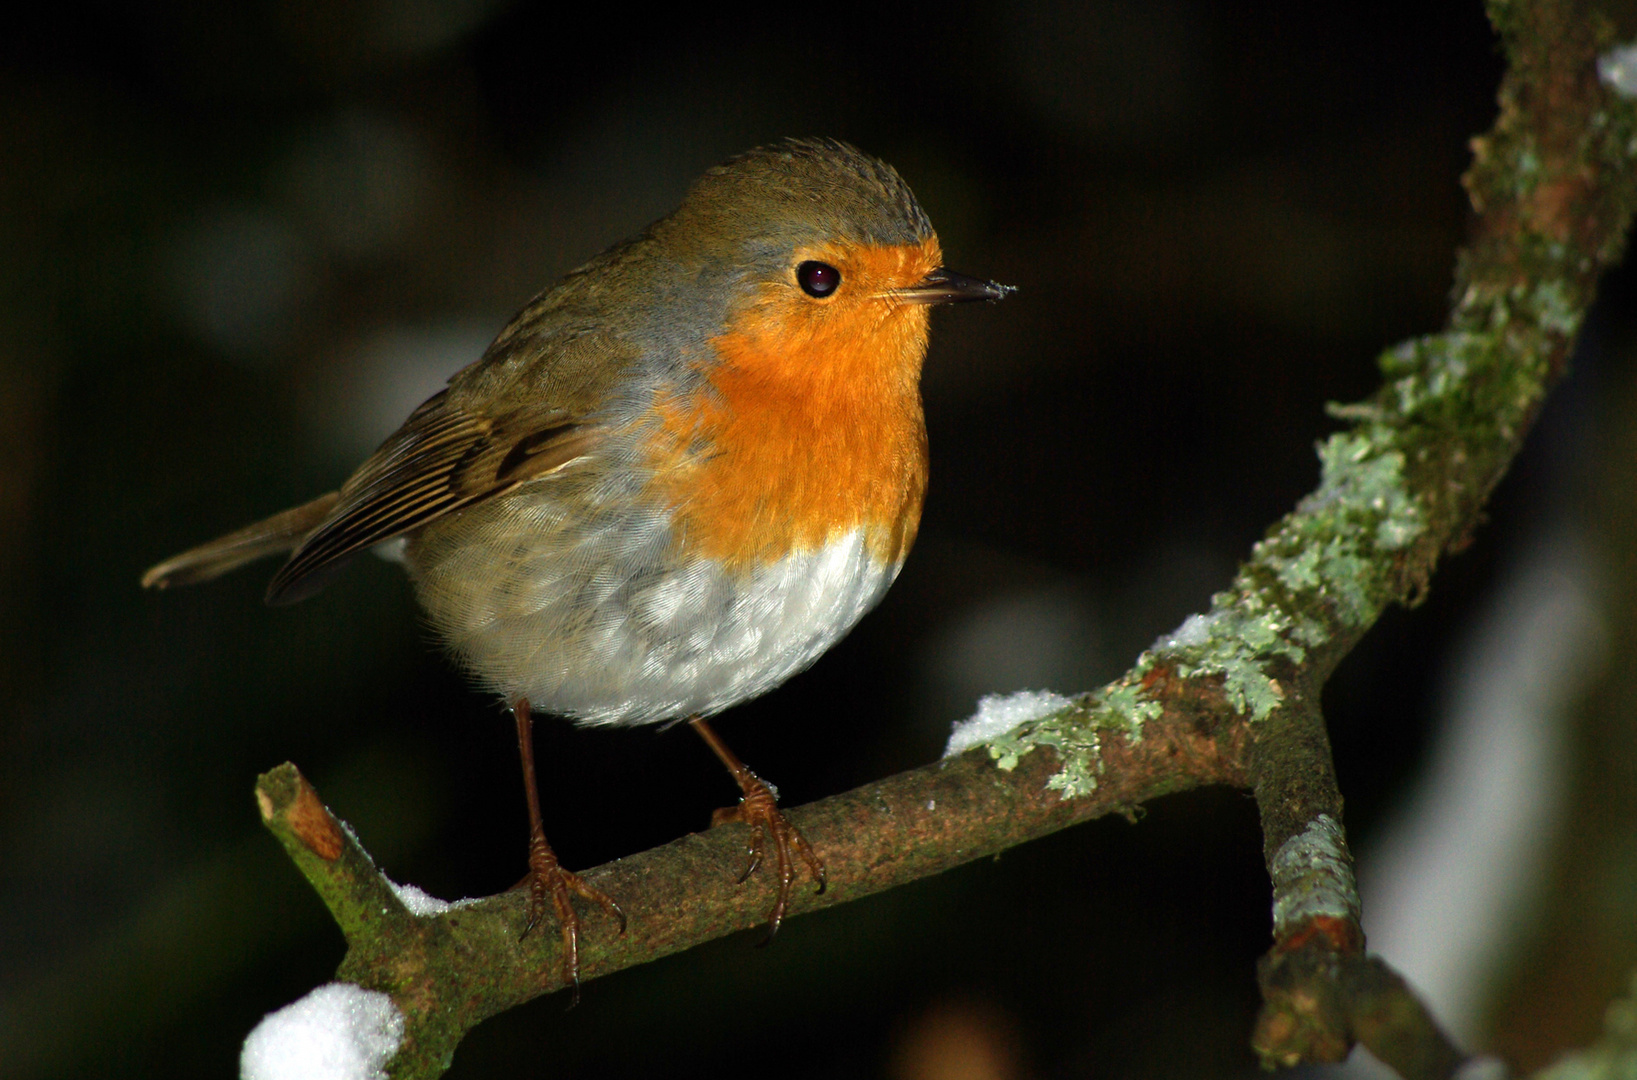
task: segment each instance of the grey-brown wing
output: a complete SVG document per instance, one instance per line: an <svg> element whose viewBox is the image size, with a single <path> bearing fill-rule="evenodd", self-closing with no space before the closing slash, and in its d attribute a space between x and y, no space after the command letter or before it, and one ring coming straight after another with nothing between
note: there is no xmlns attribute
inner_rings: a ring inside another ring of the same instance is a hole
<svg viewBox="0 0 1637 1080"><path fill-rule="evenodd" d="M565 409L526 407L495 418L461 408L446 389L425 402L342 487L336 504L319 527L307 536L271 581L266 598L270 604L292 603L316 592L353 554L419 527L458 508L499 493L558 468L583 455L595 443L597 430L583 425Z"/></svg>

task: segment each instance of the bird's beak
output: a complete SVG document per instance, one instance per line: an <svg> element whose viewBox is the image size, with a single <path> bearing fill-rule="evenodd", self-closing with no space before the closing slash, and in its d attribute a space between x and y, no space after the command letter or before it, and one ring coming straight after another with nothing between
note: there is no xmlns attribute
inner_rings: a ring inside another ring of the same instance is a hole
<svg viewBox="0 0 1637 1080"><path fill-rule="evenodd" d="M915 304L937 304L978 301L996 301L1015 291L1016 287L1003 285L992 281L986 282L939 267L915 285L891 292L896 299Z"/></svg>

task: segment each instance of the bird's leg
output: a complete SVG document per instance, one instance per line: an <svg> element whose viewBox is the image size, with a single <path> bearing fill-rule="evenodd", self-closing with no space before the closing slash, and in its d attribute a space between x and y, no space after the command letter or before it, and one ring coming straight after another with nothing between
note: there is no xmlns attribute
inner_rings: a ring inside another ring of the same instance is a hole
<svg viewBox="0 0 1637 1080"><path fill-rule="evenodd" d="M608 895L562 867L545 837L540 809L532 740L532 711L527 698L517 700L512 709L516 725L530 828L528 860L529 872L514 888L528 887L529 899L524 938L543 920L548 894L557 917L564 949L564 971L573 988L571 1007L579 1001L579 975L578 952L579 921L570 899L571 892L595 903L619 922L622 935L626 928L626 917L619 905Z"/></svg>
<svg viewBox="0 0 1637 1080"><path fill-rule="evenodd" d="M791 851L793 846L817 883L816 894L822 894L827 887L824 866L806 839L778 808L776 791L741 762L702 718L694 717L689 723L727 768L743 792L739 806L720 809L713 814L712 826L740 820L753 828L748 865L738 881L745 881L761 864L763 838L771 841L778 868L778 895L768 917L768 942L777 933L786 910L795 869Z"/></svg>

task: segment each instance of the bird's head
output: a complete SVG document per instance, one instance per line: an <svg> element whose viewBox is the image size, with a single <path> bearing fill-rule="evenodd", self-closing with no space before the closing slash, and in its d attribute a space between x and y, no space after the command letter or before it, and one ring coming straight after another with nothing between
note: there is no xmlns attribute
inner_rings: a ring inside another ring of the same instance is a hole
<svg viewBox="0 0 1637 1080"><path fill-rule="evenodd" d="M710 170L695 183L677 211L653 228L652 238L700 289L722 300L719 315L728 332L716 337L718 352L732 364L753 364L810 378L825 370L851 375L850 356L883 374L917 379L926 348L928 307L941 303L1001 299L1010 289L947 271L933 226L906 183L891 166L839 140L792 139L751 150Z"/></svg>

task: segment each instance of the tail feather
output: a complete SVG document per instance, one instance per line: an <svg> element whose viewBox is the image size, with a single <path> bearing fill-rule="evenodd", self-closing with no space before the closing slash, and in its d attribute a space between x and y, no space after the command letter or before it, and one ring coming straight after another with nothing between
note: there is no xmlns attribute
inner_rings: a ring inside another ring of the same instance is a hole
<svg viewBox="0 0 1637 1080"><path fill-rule="evenodd" d="M206 582L250 562L267 556L289 552L326 519L338 500L338 492L331 492L301 506L290 509L168 559L149 569L140 580L143 587L163 589L173 586Z"/></svg>

